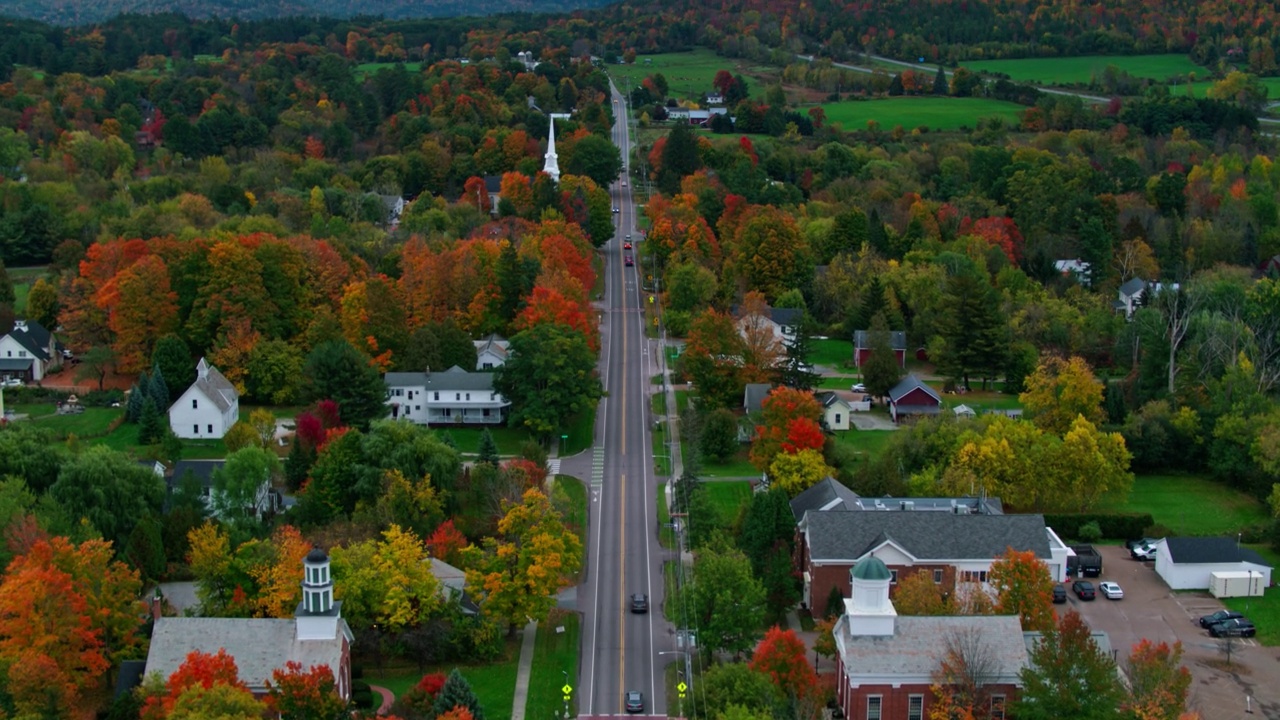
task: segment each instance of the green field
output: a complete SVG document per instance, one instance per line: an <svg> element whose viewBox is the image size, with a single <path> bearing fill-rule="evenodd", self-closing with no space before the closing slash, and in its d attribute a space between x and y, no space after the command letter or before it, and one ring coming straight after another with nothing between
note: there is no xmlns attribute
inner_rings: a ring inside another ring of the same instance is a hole
<svg viewBox="0 0 1280 720"><path fill-rule="evenodd" d="M525 718L550 718L558 716L565 708L561 689L567 681L571 687L575 687L578 665L579 630L579 618L577 614L557 609L553 611L547 622L539 622L529 682ZM569 710L574 713L578 693L575 689L570 695ZM490 716L490 709L485 707L486 718ZM557 628L562 628L564 632L557 632Z"/></svg>
<svg viewBox="0 0 1280 720"><path fill-rule="evenodd" d="M895 431L889 430L849 430L851 431L836 433L835 438L837 442L855 449L866 460L872 460L882 452L893 438Z"/></svg>
<svg viewBox="0 0 1280 720"><path fill-rule="evenodd" d="M356 73L361 79L375 74L380 70L386 68L392 68L401 63L387 62L362 63L356 67ZM408 62L403 64L408 72L413 73L421 72L422 62Z"/></svg>
<svg viewBox="0 0 1280 720"><path fill-rule="evenodd" d="M1184 76L1194 72L1199 77L1206 77L1210 71L1192 62L1186 55L1172 54L1159 55L1062 57L1064 58L1036 58L964 61L960 64L972 70L1005 74L1014 80L1047 84L1065 84L1088 83L1096 72L1101 72L1107 65L1114 65L1134 77L1148 78L1162 81L1175 76Z"/></svg>
<svg viewBox="0 0 1280 720"><path fill-rule="evenodd" d="M704 483L707 494L718 513L720 527L730 528L736 521L741 508L750 501L751 492L751 484L746 481L725 481L723 482L708 482Z"/></svg>
<svg viewBox="0 0 1280 720"><path fill-rule="evenodd" d="M1137 475L1127 502L1115 509L1126 512L1150 513L1157 524L1167 527L1172 534L1198 536L1231 535L1248 526L1264 523L1268 518L1268 512L1260 502L1245 494L1202 476L1194 475Z"/></svg>
<svg viewBox="0 0 1280 720"><path fill-rule="evenodd" d="M450 664L427 668L425 673L409 667L388 668L383 670L366 667L364 679L370 684L385 687L398 696L407 691L425 675L438 672L446 675L456 667L471 685L484 710L486 720L510 720L520 651L520 636L507 639L504 658L488 665L466 665Z"/></svg>
<svg viewBox="0 0 1280 720"><path fill-rule="evenodd" d="M853 350L852 341L841 338L823 338L813 340L811 345L812 349L807 358L807 362L837 370L851 367Z"/></svg>
<svg viewBox="0 0 1280 720"><path fill-rule="evenodd" d="M669 96L686 99L695 99L713 90L712 80L719 70L727 70L736 75L740 74L747 78L749 91L752 96L762 95L768 83L776 81L779 71L776 67L750 65L738 59L720 57L710 50L700 49L692 52L672 53L638 56L634 65L611 67L611 74L617 78L629 78L631 88L647 76L660 72L668 82ZM623 81L618 83L624 90L628 83Z"/></svg>
<svg viewBox="0 0 1280 720"><path fill-rule="evenodd" d="M1268 90L1267 96L1269 101L1275 101L1280 99L1280 77L1258 78L1259 83ZM1198 98L1206 97L1206 92L1216 81L1206 80L1208 81L1198 81L1189 85L1191 95ZM1187 94L1188 84L1171 88L1171 93L1177 95Z"/></svg>
<svg viewBox="0 0 1280 720"><path fill-rule="evenodd" d="M489 430L496 444L501 455L518 455L522 444L533 437L525 428L497 427L491 427ZM449 427L436 430L437 434L448 433L456 445L460 453L473 455L478 454L481 438L484 428L476 427Z"/></svg>
<svg viewBox="0 0 1280 720"><path fill-rule="evenodd" d="M865 130L869 121L877 121L882 131L889 131L898 126L911 130L921 126L941 130L955 129L963 126L974 127L981 118L996 116L1016 125L1025 107L1009 102L979 98L916 97L895 97L865 101L847 101L822 105L829 124L840 124L846 131Z"/></svg>
<svg viewBox="0 0 1280 720"><path fill-rule="evenodd" d="M1263 597L1240 597L1223 599L1223 603L1230 609L1243 613L1254 622L1258 629L1257 640L1262 644L1268 646L1280 645L1280 587L1267 588ZM1280 566L1280 557L1268 545L1249 545L1250 548L1261 555L1263 559L1273 566Z"/></svg>

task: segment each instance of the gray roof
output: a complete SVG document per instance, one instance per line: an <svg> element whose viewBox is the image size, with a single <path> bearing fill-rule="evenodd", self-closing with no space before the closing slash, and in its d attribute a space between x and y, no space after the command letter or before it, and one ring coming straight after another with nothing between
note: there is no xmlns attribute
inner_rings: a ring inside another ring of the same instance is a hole
<svg viewBox="0 0 1280 720"><path fill-rule="evenodd" d="M509 350L509 341L501 336L495 333L481 340L473 341L478 355L488 351L504 359L508 356Z"/></svg>
<svg viewBox="0 0 1280 720"><path fill-rule="evenodd" d="M790 507L797 521L801 520L807 511L849 510L849 505L857 502L859 495L830 476L823 480L803 491L790 501Z"/></svg>
<svg viewBox="0 0 1280 720"><path fill-rule="evenodd" d="M197 388L221 411L228 411L238 400L238 392L233 385L215 367L211 365L202 356L197 365L197 377L192 386Z"/></svg>
<svg viewBox="0 0 1280 720"><path fill-rule="evenodd" d="M1245 562L1271 567L1267 561L1250 548L1239 546L1236 539L1225 537L1210 538L1196 537L1169 537L1165 541L1169 557L1172 562L1188 564Z"/></svg>
<svg viewBox="0 0 1280 720"><path fill-rule="evenodd" d="M290 660L299 662L304 668L316 665L327 665L333 670L341 666L343 635L331 640L297 640L294 619L198 618L165 618L156 620L147 661L147 675L157 671L166 679L181 666L190 652L199 651L212 654L223 648L234 657L241 679L252 689L263 688L275 669L283 667Z"/></svg>
<svg viewBox="0 0 1280 720"><path fill-rule="evenodd" d="M890 346L896 350L905 350L907 346L906 335L905 331L889 331L889 338ZM869 348L868 330L858 330L854 332L854 344L855 348Z"/></svg>
<svg viewBox="0 0 1280 720"><path fill-rule="evenodd" d="M766 383L751 383L746 385L745 384L743 405L748 412L757 412L762 410L762 405L764 400L772 389L774 385Z"/></svg>
<svg viewBox="0 0 1280 720"><path fill-rule="evenodd" d="M7 334L39 359L46 360L50 359L49 351L51 336L50 332L39 323L33 320L16 319L14 328Z"/></svg>
<svg viewBox="0 0 1280 720"><path fill-rule="evenodd" d="M970 514L1003 514L1002 500L995 497L897 497L885 496L883 497L859 497L847 505L844 509L852 511L877 511L956 512L955 508L960 507Z"/></svg>
<svg viewBox="0 0 1280 720"><path fill-rule="evenodd" d="M992 559L1002 555L1009 546L1019 551L1032 550L1042 559L1049 559L1051 554L1043 516L1038 514L1016 515L988 515L933 512L811 512L804 516L803 522L811 559L816 562L853 562L890 541L920 560Z"/></svg>
<svg viewBox="0 0 1280 720"><path fill-rule="evenodd" d="M789 308L771 308L770 312L771 318L774 322L781 326L791 327L800 325L803 319L803 311L799 309Z"/></svg>
<svg viewBox="0 0 1280 720"><path fill-rule="evenodd" d="M833 405L838 402L844 402L842 398L834 391L820 391L813 394L821 406L825 408Z"/></svg>
<svg viewBox="0 0 1280 720"><path fill-rule="evenodd" d="M1110 656L1112 651L1112 647L1107 633L1103 631L1092 631L1091 638L1097 646L1101 655L1106 656ZM1023 633L1025 646L1029 655L1033 650L1035 646L1042 636L1042 633L1038 631L1026 631Z"/></svg>
<svg viewBox="0 0 1280 720"><path fill-rule="evenodd" d="M918 378L914 373L908 375L893 388L889 392L889 397L891 401L895 403L915 389L920 388L940 403L941 399L936 391Z"/></svg>
<svg viewBox="0 0 1280 720"><path fill-rule="evenodd" d="M176 487L187 472L191 472L195 478L199 480L204 487L212 487L212 477L215 471L225 465L225 460L179 460L174 465L171 477L171 485Z"/></svg>
<svg viewBox="0 0 1280 720"><path fill-rule="evenodd" d="M1015 616L898 616L895 620L895 633L888 636L854 636L849 633L847 616L843 616L836 628L843 649L842 660L846 671L856 683L859 676L930 676L935 672L946 649L945 639L952 632L975 631L986 644L997 667L995 674L1004 682L1016 681L1017 674L1028 664L1027 651L1019 618Z"/></svg>
<svg viewBox="0 0 1280 720"><path fill-rule="evenodd" d="M31 368L35 358L0 358L0 371L25 371Z"/></svg>
<svg viewBox="0 0 1280 720"><path fill-rule="evenodd" d="M430 570L440 583L441 593L446 600L457 599L464 614L471 615L478 614L478 607L465 591L466 579L465 572L439 559L434 558L430 559Z"/></svg>
<svg viewBox="0 0 1280 720"><path fill-rule="evenodd" d="M1143 290L1146 285L1146 281L1136 277L1127 281L1120 286L1118 290L1121 295L1131 297Z"/></svg>
<svg viewBox="0 0 1280 720"><path fill-rule="evenodd" d="M388 387L424 387L428 390L472 390L493 391L493 372L468 372L456 365L444 372L387 372L383 378Z"/></svg>

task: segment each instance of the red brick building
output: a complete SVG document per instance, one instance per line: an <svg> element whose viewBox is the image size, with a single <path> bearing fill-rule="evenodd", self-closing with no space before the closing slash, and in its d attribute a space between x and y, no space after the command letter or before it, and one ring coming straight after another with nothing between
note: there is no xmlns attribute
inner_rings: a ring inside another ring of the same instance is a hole
<svg viewBox="0 0 1280 720"><path fill-rule="evenodd" d="M987 709L993 719L1004 720L1006 705L1014 699L1020 687L1019 673L1029 662L1021 626L1017 616L898 617L889 597L892 575L890 569L874 555L859 562L850 573L852 592L834 629L837 651L837 701L847 720L924 720L933 701L934 676L949 645L965 645L990 661L989 680L983 686Z"/></svg>

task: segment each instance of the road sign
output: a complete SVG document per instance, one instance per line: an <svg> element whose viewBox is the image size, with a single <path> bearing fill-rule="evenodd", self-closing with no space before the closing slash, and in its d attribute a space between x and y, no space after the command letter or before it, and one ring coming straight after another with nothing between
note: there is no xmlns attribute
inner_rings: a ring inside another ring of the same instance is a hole
<svg viewBox="0 0 1280 720"><path fill-rule="evenodd" d="M567 696L571 694L573 688L567 684L562 687L562 693Z"/></svg>
<svg viewBox="0 0 1280 720"><path fill-rule="evenodd" d="M681 681L677 686L678 691L683 694L689 688L685 682Z"/></svg>

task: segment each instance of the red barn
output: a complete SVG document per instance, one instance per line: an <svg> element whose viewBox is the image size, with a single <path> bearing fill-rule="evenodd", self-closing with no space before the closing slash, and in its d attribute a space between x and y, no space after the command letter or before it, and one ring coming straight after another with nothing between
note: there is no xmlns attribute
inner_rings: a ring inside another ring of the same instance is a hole
<svg viewBox="0 0 1280 720"><path fill-rule="evenodd" d="M910 374L897 385L889 391L889 407L891 416L895 423L905 418L923 415L937 415L940 411L941 399L937 392L913 374Z"/></svg>
<svg viewBox="0 0 1280 720"><path fill-rule="evenodd" d="M862 367L871 353L869 337L869 331L859 330L854 332L854 361L855 367ZM905 331L889 331L890 345L894 351L899 367L905 368L906 335Z"/></svg>

